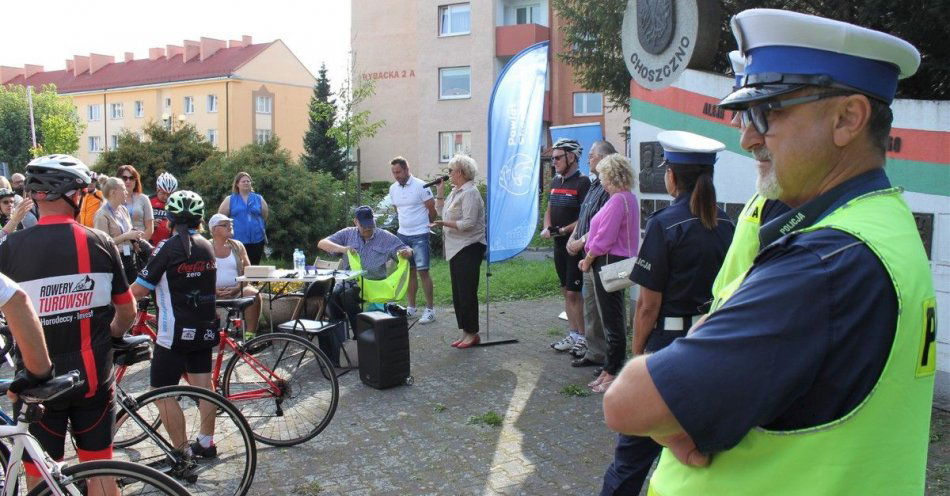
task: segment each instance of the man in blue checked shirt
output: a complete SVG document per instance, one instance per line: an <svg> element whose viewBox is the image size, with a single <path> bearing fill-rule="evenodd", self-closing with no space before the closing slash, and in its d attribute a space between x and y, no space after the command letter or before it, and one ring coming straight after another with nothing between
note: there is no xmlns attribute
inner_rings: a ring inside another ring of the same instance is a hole
<svg viewBox="0 0 950 496"><path fill-rule="evenodd" d="M358 254L367 279L382 279L386 277L386 262L397 255L406 258L413 257L413 251L395 235L385 230L376 228L373 210L368 205L356 208L354 226L342 229L318 242L318 248L330 253L343 255L348 252L354 252ZM333 297L337 304L329 307L331 318L343 318L338 313L341 307L350 321L351 329L355 329L355 318L360 311L359 298L354 294L358 290L354 281L341 281L334 287ZM348 268L348 261L344 256L342 268Z"/></svg>

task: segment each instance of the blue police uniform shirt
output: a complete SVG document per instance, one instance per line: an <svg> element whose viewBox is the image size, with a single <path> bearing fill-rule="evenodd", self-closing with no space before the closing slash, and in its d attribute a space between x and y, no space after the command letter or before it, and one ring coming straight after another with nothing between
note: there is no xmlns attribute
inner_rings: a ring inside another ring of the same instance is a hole
<svg viewBox="0 0 950 496"><path fill-rule="evenodd" d="M698 308L712 299L711 288L733 237L735 226L724 211L717 208L717 225L713 230L706 229L698 218L689 209L690 192L679 195L670 206L657 211L648 218L645 236L638 255L638 261L630 277L634 283L663 294L659 314L660 318L693 316L702 313Z"/></svg>
<svg viewBox="0 0 950 496"><path fill-rule="evenodd" d="M880 261L867 246L840 230L824 229L808 233L794 233L779 238L761 250L744 282L729 300L693 333L647 358L647 367L656 387L673 414L702 452L713 453L734 447L750 429L759 426L773 430L792 430L819 425L840 418L855 408L865 398L879 378L892 344L897 319L897 304L893 284ZM827 193L763 226L764 230L814 205L827 205L800 227L808 227L854 197L891 186L882 169L877 169L848 180Z"/></svg>

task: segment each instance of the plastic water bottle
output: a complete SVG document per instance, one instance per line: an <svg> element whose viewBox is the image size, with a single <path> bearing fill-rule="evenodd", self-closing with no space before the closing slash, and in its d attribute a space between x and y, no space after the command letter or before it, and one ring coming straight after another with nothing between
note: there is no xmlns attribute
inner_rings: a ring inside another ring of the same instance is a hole
<svg viewBox="0 0 950 496"><path fill-rule="evenodd" d="M303 252L299 249L295 249L293 256L294 271L298 273L298 276L304 276L305 266L305 256Z"/></svg>

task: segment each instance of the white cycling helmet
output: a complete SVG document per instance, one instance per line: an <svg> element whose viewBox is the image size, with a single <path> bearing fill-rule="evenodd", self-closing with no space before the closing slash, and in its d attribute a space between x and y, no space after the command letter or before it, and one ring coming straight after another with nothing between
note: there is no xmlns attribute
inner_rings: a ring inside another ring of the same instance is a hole
<svg viewBox="0 0 950 496"><path fill-rule="evenodd" d="M156 185L157 189L169 193L174 193L178 188L178 183L176 178L170 172L164 172L159 175L156 181Z"/></svg>
<svg viewBox="0 0 950 496"><path fill-rule="evenodd" d="M90 168L79 159L69 155L55 154L38 157L31 161L25 168L25 189L36 192L46 192L46 200L56 200L70 192L86 188L92 182Z"/></svg>

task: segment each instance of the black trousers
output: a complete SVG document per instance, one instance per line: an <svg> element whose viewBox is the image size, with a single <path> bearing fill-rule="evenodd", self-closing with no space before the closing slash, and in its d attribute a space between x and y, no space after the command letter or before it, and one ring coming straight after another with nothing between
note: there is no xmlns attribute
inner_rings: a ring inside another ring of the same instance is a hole
<svg viewBox="0 0 950 496"><path fill-rule="evenodd" d="M244 244L246 250L250 261L252 265L259 265L263 254L265 244L263 241L258 243L248 243Z"/></svg>
<svg viewBox="0 0 950 496"><path fill-rule="evenodd" d="M481 243L475 243L465 247L453 256L449 261L452 286L453 303L456 314L457 324L459 328L468 333L475 334L479 333L479 320L477 295L481 263L487 246Z"/></svg>
<svg viewBox="0 0 950 496"><path fill-rule="evenodd" d="M600 496L636 496L640 494L644 482L654 461L660 454L662 447L651 438L647 437L627 436L620 433L615 451L615 459L606 471Z"/></svg>
<svg viewBox="0 0 950 496"><path fill-rule="evenodd" d="M602 321L607 347L605 364L603 370L612 375L617 375L624 364L626 357L626 339L625 314L626 290L607 292L602 285L599 275L599 270L605 265L623 260L625 257L609 254L596 257L592 265L593 277L595 285L595 294Z"/></svg>

